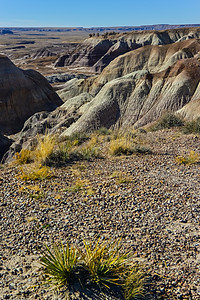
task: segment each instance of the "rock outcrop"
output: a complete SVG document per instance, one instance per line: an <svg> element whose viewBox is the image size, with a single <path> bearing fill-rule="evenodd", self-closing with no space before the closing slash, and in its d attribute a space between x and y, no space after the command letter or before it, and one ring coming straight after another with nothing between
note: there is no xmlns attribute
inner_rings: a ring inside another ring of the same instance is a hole
<svg viewBox="0 0 200 300"><path fill-rule="evenodd" d="M79 45L75 51L70 55L65 55L61 56L55 66L71 66L92 67L95 72L100 73L112 60L121 55L125 53L147 45L162 45L171 44L179 41L191 39L200 37L200 28L183 28L181 29L175 29L159 31L137 31L129 33L109 35L108 36L94 37L85 40L83 44Z"/></svg>
<svg viewBox="0 0 200 300"><path fill-rule="evenodd" d="M59 97L53 90L47 81L42 75L35 71L31 70L22 70L18 68L6 57L1 55L0 58L0 131L4 134L13 134L21 130L25 121L32 115L37 112L42 111L50 111L54 110L58 106L62 104L62 101Z"/></svg>
<svg viewBox="0 0 200 300"><path fill-rule="evenodd" d="M184 106L184 107L177 111L177 114L182 115L183 118L189 121L192 121L198 119L196 118L200 118L200 98L191 101ZM200 94L200 87L198 90Z"/></svg>
<svg viewBox="0 0 200 300"><path fill-rule="evenodd" d="M10 139L4 136L0 133L0 163L1 161L1 160L4 154L7 152L13 141Z"/></svg>

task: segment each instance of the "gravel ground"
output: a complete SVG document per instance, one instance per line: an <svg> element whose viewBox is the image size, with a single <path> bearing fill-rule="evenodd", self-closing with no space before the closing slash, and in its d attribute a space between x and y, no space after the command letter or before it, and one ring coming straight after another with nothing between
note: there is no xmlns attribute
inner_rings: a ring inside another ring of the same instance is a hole
<svg viewBox="0 0 200 300"><path fill-rule="evenodd" d="M37 286L41 279L39 260L40 253L46 243L50 244L56 240L67 240L81 247L83 243L83 239L92 240L99 237L103 239L116 238L122 238L123 248L132 250L135 254L135 260L143 264L148 270L154 280L150 294L144 299L200 299L200 171L200 165L196 164L188 166L178 165L175 161L176 156L191 150L200 151L200 136L188 135L181 135L175 131L161 131L140 135L152 149L154 153L147 155L133 155L129 157L96 159L92 161L79 162L61 168L53 169L55 176L48 180L33 182L24 182L18 178L19 168L4 166L0 170L0 299L66 299L66 294L62 291L58 293L52 291L46 286ZM114 296L107 295L102 291L89 295L72 290L68 299L118 299ZM75 186L79 180L79 191Z"/></svg>

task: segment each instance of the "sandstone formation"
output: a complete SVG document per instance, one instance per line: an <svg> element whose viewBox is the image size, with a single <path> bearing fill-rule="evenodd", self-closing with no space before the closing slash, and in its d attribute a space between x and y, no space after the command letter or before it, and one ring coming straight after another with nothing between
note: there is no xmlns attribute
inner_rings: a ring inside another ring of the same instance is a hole
<svg viewBox="0 0 200 300"><path fill-rule="evenodd" d="M37 72L32 70L27 70L25 71L18 68L5 56L0 56L0 129L3 134L12 134L17 132L22 129L24 122L32 115L36 112L41 111L52 111L58 106L62 104L62 101L57 94L56 94L43 76Z"/></svg>
<svg viewBox="0 0 200 300"><path fill-rule="evenodd" d="M184 28L180 29L175 29L159 31L137 31L129 33L118 34L96 37L89 38L74 51L72 55L65 55L61 56L55 66L78 66L93 67L94 71L99 73L114 59L120 55L132 50L142 47L146 45L160 45L171 44L183 40L200 37L200 28Z"/></svg>

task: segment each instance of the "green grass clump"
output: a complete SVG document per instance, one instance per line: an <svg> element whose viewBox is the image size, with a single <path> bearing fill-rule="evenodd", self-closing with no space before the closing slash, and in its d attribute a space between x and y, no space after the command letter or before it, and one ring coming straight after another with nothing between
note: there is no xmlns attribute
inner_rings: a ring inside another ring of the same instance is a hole
<svg viewBox="0 0 200 300"><path fill-rule="evenodd" d="M111 134L111 130L110 130L105 127L102 127L100 128L95 132L99 135L104 135L102 136L106 135L110 135Z"/></svg>
<svg viewBox="0 0 200 300"><path fill-rule="evenodd" d="M57 287L60 287L64 285L68 285L72 275L72 273L77 263L77 250L73 247L71 246L67 243L66 247L61 243L57 244L55 244L54 243L52 251L48 246L46 246L46 250L40 260L43 267L44 267L43 272L46 277L47 281Z"/></svg>
<svg viewBox="0 0 200 300"><path fill-rule="evenodd" d="M96 244L88 243L84 242L85 250L84 252L81 252L82 257L85 268L89 271L93 280L98 283L100 282L104 284L108 283L119 284L122 282L122 277L127 268L127 261L128 253L120 254L119 249L119 243L111 243L107 242L101 243L99 239Z"/></svg>
<svg viewBox="0 0 200 300"><path fill-rule="evenodd" d="M64 247L62 242L53 245L52 249L46 246L46 248L40 260L43 267L43 273L47 282L51 283L54 287L69 286L73 285L74 282L81 282L83 288L85 283L89 278L95 285L100 286L109 287L118 286L124 293L124 299L128 300L136 298L139 296L143 296L144 292L145 276L141 270L133 264L132 260L133 258L130 252L121 252L121 241L105 242L99 240L97 242L91 243L84 242L84 248L80 249L69 245L69 243Z"/></svg>
<svg viewBox="0 0 200 300"><path fill-rule="evenodd" d="M175 127L179 127L184 125L184 123L183 119L179 116L171 112L168 112L164 114L151 129L153 131L164 129L167 129Z"/></svg>
<svg viewBox="0 0 200 300"><path fill-rule="evenodd" d="M96 137L90 136L92 137L85 141L80 144L80 146L78 140L74 140L73 141L74 137L70 140L70 136L65 142L58 145L58 149L52 153L49 159L50 164L54 164L65 163L82 160L89 160L93 158L97 158L100 157L100 152L97 143Z"/></svg>
<svg viewBox="0 0 200 300"><path fill-rule="evenodd" d="M196 119L198 120L194 120L190 122L187 122L183 128L183 133L187 134L196 133L194 134L199 134L200 132L200 118Z"/></svg>
<svg viewBox="0 0 200 300"><path fill-rule="evenodd" d="M150 148L145 146L137 145L136 145L134 149L134 152L140 154L152 154L152 152Z"/></svg>
<svg viewBox="0 0 200 300"><path fill-rule="evenodd" d="M72 145L77 146L82 144L88 140L89 139L89 135L87 133L81 132L77 132L79 133L75 133L69 136L65 137L65 141Z"/></svg>

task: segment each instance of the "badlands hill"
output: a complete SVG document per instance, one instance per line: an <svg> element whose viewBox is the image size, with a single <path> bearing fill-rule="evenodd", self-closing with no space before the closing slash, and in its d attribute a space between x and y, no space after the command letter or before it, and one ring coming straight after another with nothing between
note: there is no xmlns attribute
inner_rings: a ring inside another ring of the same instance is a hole
<svg viewBox="0 0 200 300"><path fill-rule="evenodd" d="M0 129L1 133L6 134L12 134L17 132L21 130L25 121L26 120L37 111L49 110L54 110L58 105L63 104L61 100L48 83L46 79L41 75L37 72L32 70L28 70L24 71L16 67L8 58L4 56L0 56Z"/></svg>
<svg viewBox="0 0 200 300"><path fill-rule="evenodd" d="M8 149L12 142L11 140L1 134L10 135L19 132L22 128L25 121L36 112L40 111L52 111L62 104L62 101L52 88L45 78L40 74L33 70L27 70L25 71L18 68L6 57L1 55L0 58L0 160L3 155Z"/></svg>
<svg viewBox="0 0 200 300"><path fill-rule="evenodd" d="M200 41L197 39L191 39L167 45L148 45L132 51L118 57L107 66L99 76L83 80L68 82L65 88L58 93L65 102L63 109L68 106L70 102L80 106L77 111L80 117L62 134L68 135L78 131L88 131L103 126L110 128L125 128L131 126L137 127L145 125L154 121L160 117L164 111L171 111L175 112L179 110L182 115L191 119L199 117L199 109L192 110L195 101L197 108L200 95L200 87L199 83L200 77ZM88 99L84 105L77 99L82 99L83 96Z"/></svg>
<svg viewBox="0 0 200 300"><path fill-rule="evenodd" d="M62 55L58 60L55 65L56 67L69 66L73 66L92 67L94 71L100 73L112 60L121 55L128 52L147 45L160 45L171 44L177 42L194 38L198 38L200 34L200 28L182 28L180 29L175 29L159 31L151 30L153 31L138 31L127 33L118 34L114 32L114 33L105 34L102 36L96 37L92 37L86 40L80 45L76 48L74 52L70 56Z"/></svg>
<svg viewBox="0 0 200 300"><path fill-rule="evenodd" d="M58 92L58 98L43 78L38 73L34 82L40 85L29 88L27 94L29 99L33 87L35 97L33 102L36 106L40 102L40 108L34 116L32 105L28 107L21 101L18 107L20 112L25 112L23 123L29 114L30 118L25 123L22 131L15 135L9 156L24 145L28 146L31 137L35 137L37 133L44 133L46 129L53 133L58 133L64 136L83 131L92 131L103 126L113 129L133 127L137 128L155 121L166 111L178 112L186 119L191 120L200 117L199 105L200 101L200 28L185 28L166 31L140 32L123 35L119 35L116 43L106 51L106 55L102 56L102 51L97 52L98 45L112 44L116 37L96 38L91 38L85 41L84 45L89 45L82 49L82 54L76 49L75 53L71 55L71 60L77 52L77 57L73 64L80 66L93 61L93 66L98 63L103 62L105 57L123 44L134 45L134 50L126 49L125 53L121 55L119 50L117 57L111 60L100 74L86 79L75 77L67 81ZM45 101L45 106L39 96L49 93L41 91L41 84L54 98L53 102ZM21 71L15 67L15 72L20 72L26 80L30 79L30 71ZM15 124L16 120L12 122L7 122L13 118L7 115L1 124ZM99 60L93 58L94 50L99 54ZM21 91L27 86L17 84ZM57 108L55 107L61 103L60 97L65 103ZM51 112L40 112L43 110L54 110ZM16 97L19 102L20 94ZM5 117L5 111L1 116ZM146 40L151 41L149 45Z"/></svg>

